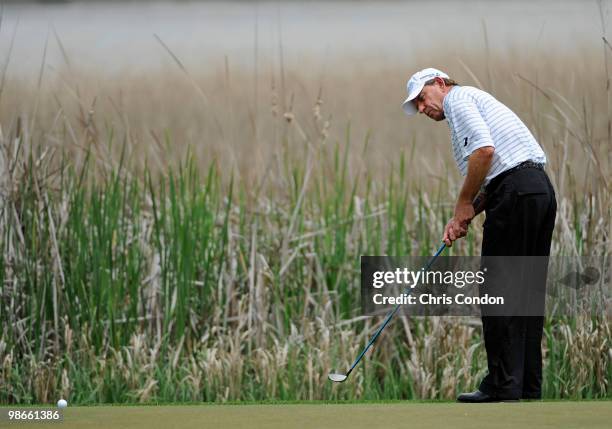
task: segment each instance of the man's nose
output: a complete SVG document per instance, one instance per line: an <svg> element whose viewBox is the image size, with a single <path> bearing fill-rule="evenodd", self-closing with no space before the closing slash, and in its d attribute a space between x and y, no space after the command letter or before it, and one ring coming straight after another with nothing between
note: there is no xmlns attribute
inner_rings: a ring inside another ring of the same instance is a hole
<svg viewBox="0 0 612 429"><path fill-rule="evenodd" d="M423 113L424 109L424 103L420 102L417 102L417 110L419 113Z"/></svg>

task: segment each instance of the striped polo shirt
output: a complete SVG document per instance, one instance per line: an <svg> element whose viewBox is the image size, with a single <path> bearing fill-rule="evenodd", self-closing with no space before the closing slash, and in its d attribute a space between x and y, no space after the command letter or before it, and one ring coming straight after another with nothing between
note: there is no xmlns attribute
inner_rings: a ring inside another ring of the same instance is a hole
<svg viewBox="0 0 612 429"><path fill-rule="evenodd" d="M534 162L546 164L546 157L542 149L532 134L519 118L507 107L489 94L479 89L468 86L453 86L443 100L443 109L450 128L453 152L458 168L464 177L467 173L467 162L470 155L476 149L492 145L495 149L491 166L483 185L488 184L490 180L499 174L525 161L530 160Z"/></svg>

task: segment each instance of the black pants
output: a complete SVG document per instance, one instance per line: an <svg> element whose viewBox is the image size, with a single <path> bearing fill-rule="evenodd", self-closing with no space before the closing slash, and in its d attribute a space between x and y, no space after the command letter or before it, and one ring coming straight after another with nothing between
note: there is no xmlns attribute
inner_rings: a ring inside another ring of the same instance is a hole
<svg viewBox="0 0 612 429"><path fill-rule="evenodd" d="M487 188L486 217L482 247L483 260L486 256L549 256L557 206L554 191L545 171L534 168L524 168L492 180ZM485 393L502 399L541 398L542 368L541 342L543 333L544 311L542 298L541 308L538 315L528 316L505 315L501 316L488 316L484 310L482 318L484 339L487 355L488 373L481 383L479 389ZM543 298L545 291L546 270L540 285Z"/></svg>

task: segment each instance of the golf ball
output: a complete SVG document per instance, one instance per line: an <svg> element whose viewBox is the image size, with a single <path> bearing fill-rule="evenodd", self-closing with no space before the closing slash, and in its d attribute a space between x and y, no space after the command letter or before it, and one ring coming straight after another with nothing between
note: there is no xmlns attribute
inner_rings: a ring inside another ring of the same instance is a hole
<svg viewBox="0 0 612 429"><path fill-rule="evenodd" d="M59 399L57 403L57 407L62 409L67 407L68 405L67 401L64 399Z"/></svg>

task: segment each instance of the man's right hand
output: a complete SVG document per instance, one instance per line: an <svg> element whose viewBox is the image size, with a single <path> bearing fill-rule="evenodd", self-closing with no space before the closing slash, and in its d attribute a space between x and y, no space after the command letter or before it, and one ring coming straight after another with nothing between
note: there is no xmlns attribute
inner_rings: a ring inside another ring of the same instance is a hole
<svg viewBox="0 0 612 429"><path fill-rule="evenodd" d="M467 235L469 224L465 223L461 223L453 217L448 223L445 228L444 233L443 240L448 247L452 247L452 242L458 239Z"/></svg>

